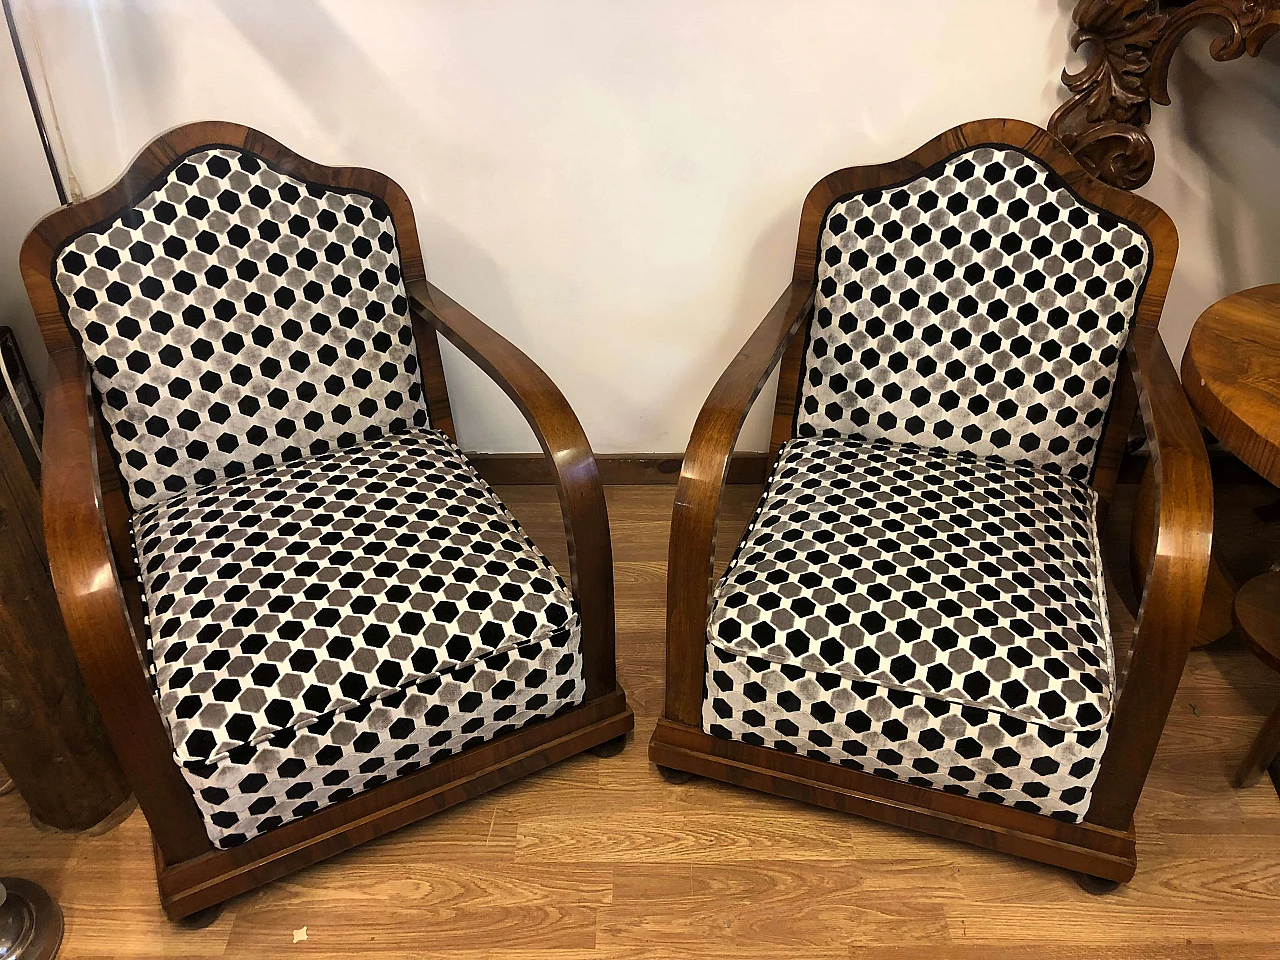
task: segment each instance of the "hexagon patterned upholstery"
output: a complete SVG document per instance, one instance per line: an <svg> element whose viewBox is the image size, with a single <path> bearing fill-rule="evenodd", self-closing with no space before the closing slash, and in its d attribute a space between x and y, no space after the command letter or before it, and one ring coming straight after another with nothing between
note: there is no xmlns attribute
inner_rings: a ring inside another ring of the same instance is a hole
<svg viewBox="0 0 1280 960"><path fill-rule="evenodd" d="M179 760L219 845L232 843L353 792L583 700L579 621L566 586L456 447L438 431L418 430L280 464L142 509L134 518L135 541L148 611L155 681Z"/></svg>
<svg viewBox="0 0 1280 960"><path fill-rule="evenodd" d="M709 733L836 761L884 776L979 795L1076 820L1085 810L1111 709L1112 657L1093 512L1096 495L1080 481L1034 468L878 440L822 436L788 443L748 534L713 597L704 722Z"/></svg>
<svg viewBox="0 0 1280 960"><path fill-rule="evenodd" d="M176 161L144 199L69 241L55 260L55 281L71 326L85 350L121 471L135 507L276 462L427 424L391 213L380 198L304 182L278 172L260 158L239 149L215 146Z"/></svg>
<svg viewBox="0 0 1280 960"><path fill-rule="evenodd" d="M971 148L898 187L863 192L836 203L827 213L821 237L815 317L810 329L797 423L799 437L829 433L877 438L1024 461L1088 479L1113 388L1119 359L1149 266L1150 243L1140 229L1079 200L1059 177L1037 160L1008 146Z"/></svg>
<svg viewBox="0 0 1280 960"><path fill-rule="evenodd" d="M1090 478L1124 344L1149 266L1151 245L1141 230L1085 203L1039 160L997 144L967 149L903 184L839 199L828 211L821 235L814 316L808 336L793 440L783 447L755 519L712 597L703 726L710 733L1073 821L1085 817L1111 714L1114 666Z"/></svg>
<svg viewBox="0 0 1280 960"><path fill-rule="evenodd" d="M390 211L379 198L294 179L240 148L209 147L178 158L136 205L71 239L56 257L54 283L90 364L112 447L134 506L133 529L157 702L213 844L223 848L578 702L585 697L577 610L565 584L449 438L429 428Z"/></svg>

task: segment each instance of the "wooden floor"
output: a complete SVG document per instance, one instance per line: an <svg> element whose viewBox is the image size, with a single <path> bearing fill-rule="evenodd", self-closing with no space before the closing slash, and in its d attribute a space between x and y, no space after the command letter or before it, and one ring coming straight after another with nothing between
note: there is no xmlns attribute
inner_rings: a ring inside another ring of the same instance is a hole
<svg viewBox="0 0 1280 960"><path fill-rule="evenodd" d="M618 587L619 673L637 714L637 730L622 754L607 760L583 756L231 902L213 925L196 931L166 922L157 904L148 831L139 813L100 837L38 833L16 794L0 798L0 873L40 881L62 902L67 930L61 957L243 957L658 958L913 958L1151 958L1280 957L1280 800L1269 781L1235 792L1227 779L1262 720L1280 697L1280 681L1230 638L1193 654L1137 817L1140 865L1133 883L1101 898L1084 893L1069 875L1050 868L705 781L667 786L646 759L646 744L662 701L664 572L672 486L610 488ZM558 565L565 554L553 497L546 487L511 487L500 492ZM720 558L727 558L755 503L759 488L735 487L728 492ZM1252 561L1275 545L1257 535L1233 538Z"/></svg>

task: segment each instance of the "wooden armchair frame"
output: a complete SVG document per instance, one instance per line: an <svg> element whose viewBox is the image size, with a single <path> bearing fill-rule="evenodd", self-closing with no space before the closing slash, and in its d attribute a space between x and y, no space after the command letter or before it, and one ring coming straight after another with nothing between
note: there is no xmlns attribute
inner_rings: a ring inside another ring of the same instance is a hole
<svg viewBox="0 0 1280 960"><path fill-rule="evenodd" d="M51 381L46 405L43 506L49 561L58 598L79 663L123 769L152 830L161 902L169 918L180 918L580 752L625 736L635 721L615 676L613 567L606 504L591 447L570 405L543 371L515 346L426 281L412 207L403 189L388 177L368 169L327 167L308 161L257 130L228 122L198 122L173 129L146 146L117 183L99 195L55 211L35 226L21 249L23 277L51 358ZM437 337L443 334L503 389L532 426L555 475L568 540L571 587L580 612L586 689L584 704L332 805L226 850L213 849L154 700L142 654L145 632L121 478L104 438L84 355L70 333L52 282L53 257L68 237L135 203L174 159L204 145L245 148L297 178L381 197L394 217L431 425L457 441Z"/></svg>
<svg viewBox="0 0 1280 960"><path fill-rule="evenodd" d="M650 758L662 768L701 775L1034 859L1109 880L1128 881L1137 866L1132 818L1192 642L1207 573L1212 526L1212 488L1205 446L1157 328L1176 255L1178 235L1169 217L1154 204L1091 178L1058 140L1034 125L1012 120L984 120L955 127L897 162L839 170L819 181L804 201L792 281L714 386L695 423L683 463L672 517L667 586L667 669L665 711L650 742ZM987 143L1014 145L1048 164L1084 199L1141 226L1152 240L1153 254L1149 278L1122 361L1111 412L1101 444L1093 484L1103 508L1111 497L1133 418L1140 409L1150 447L1155 496L1150 511L1136 515L1134 542L1150 550L1137 627L1086 821L1072 824L978 799L889 780L797 755L710 736L700 728L717 515L729 460L747 413L776 364L781 363L770 446L771 460L792 436L807 326L813 311L820 229L829 206L840 196L906 181L960 150Z"/></svg>

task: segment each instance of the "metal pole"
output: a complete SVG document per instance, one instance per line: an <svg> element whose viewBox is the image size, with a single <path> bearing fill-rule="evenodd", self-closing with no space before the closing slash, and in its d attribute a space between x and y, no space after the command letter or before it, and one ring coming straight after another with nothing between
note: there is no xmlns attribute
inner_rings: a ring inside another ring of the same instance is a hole
<svg viewBox="0 0 1280 960"><path fill-rule="evenodd" d="M41 108L32 81L9 0L0 0L3 6L8 28L32 112L59 200L62 205L68 204L68 198L45 125Z"/></svg>

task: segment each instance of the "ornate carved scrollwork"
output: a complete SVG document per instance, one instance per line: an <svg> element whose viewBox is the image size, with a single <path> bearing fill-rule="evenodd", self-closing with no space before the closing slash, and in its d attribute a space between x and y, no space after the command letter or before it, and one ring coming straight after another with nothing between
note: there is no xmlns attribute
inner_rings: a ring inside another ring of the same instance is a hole
<svg viewBox="0 0 1280 960"><path fill-rule="evenodd" d="M1280 29L1280 0L1197 0L1165 10L1158 0L1079 0L1072 16L1078 28L1072 38L1073 50L1091 44L1088 64L1076 74L1065 70L1061 79L1072 95L1053 113L1048 125L1093 175L1123 189L1136 189L1149 180L1155 159L1154 145L1143 127L1150 121L1152 101L1168 105L1168 70L1173 54L1188 31L1207 21L1220 21L1230 32L1212 42L1209 53L1218 61L1234 60L1245 53L1256 56L1269 37Z"/></svg>

